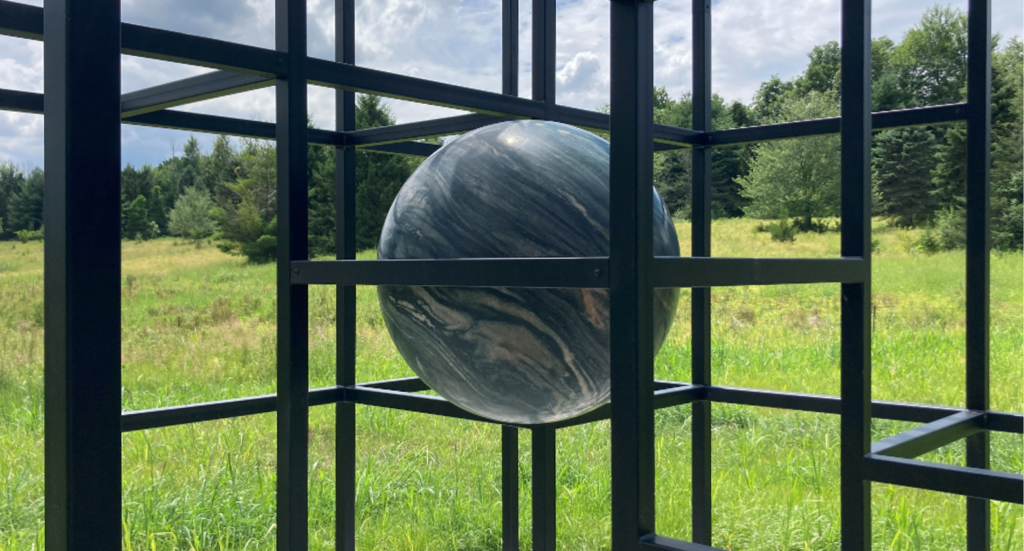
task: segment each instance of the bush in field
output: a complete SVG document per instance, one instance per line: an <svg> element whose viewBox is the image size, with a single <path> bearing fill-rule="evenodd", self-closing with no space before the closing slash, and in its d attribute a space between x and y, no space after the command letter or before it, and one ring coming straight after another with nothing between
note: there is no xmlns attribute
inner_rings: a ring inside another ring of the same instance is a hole
<svg viewBox="0 0 1024 551"><path fill-rule="evenodd" d="M168 229L172 235L184 237L197 241L210 236L216 231L217 226L211 215L211 211L214 207L214 203L206 191L195 186L189 186L177 200L168 217Z"/></svg>

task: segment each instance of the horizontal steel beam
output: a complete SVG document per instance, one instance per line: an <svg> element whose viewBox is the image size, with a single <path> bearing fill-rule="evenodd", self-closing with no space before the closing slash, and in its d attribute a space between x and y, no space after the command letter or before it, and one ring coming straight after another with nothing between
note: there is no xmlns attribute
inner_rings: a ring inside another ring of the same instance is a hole
<svg viewBox="0 0 1024 551"><path fill-rule="evenodd" d="M374 388L404 392L418 392L430 390L429 386L418 377L415 376L396 379L379 381L364 383L359 383L360 387Z"/></svg>
<svg viewBox="0 0 1024 551"><path fill-rule="evenodd" d="M651 534L640 539L640 549L643 551L725 551L719 548L671 538L654 534Z"/></svg>
<svg viewBox="0 0 1024 551"><path fill-rule="evenodd" d="M653 283L657 287L702 287L822 283L856 283L865 281L868 277L869 264L860 258L819 259L735 258L699 257L657 257L654 263Z"/></svg>
<svg viewBox="0 0 1024 551"><path fill-rule="evenodd" d="M127 23L121 23L121 52L128 55L250 74L262 75L266 77L283 77L287 75L287 60L284 54L272 50ZM43 9L5 0L0 0L0 35L5 35L43 41Z"/></svg>
<svg viewBox="0 0 1024 551"><path fill-rule="evenodd" d="M987 430L1019 434L1024 434L1024 415L1004 412L988 411L986 414L985 424Z"/></svg>
<svg viewBox="0 0 1024 551"><path fill-rule="evenodd" d="M864 458L867 476L871 481L966 496L1020 504L1024 503L1024 476L1017 473L1007 473L978 468L932 463L918 460L869 454Z"/></svg>
<svg viewBox="0 0 1024 551"><path fill-rule="evenodd" d="M703 387L690 385L685 383L670 383L658 380L655 384L654 403L654 409L661 409L694 402L704 399L706 393ZM547 426L557 429L581 425L610 418L611 410L610 403L605 403L591 411L577 417L552 423Z"/></svg>
<svg viewBox="0 0 1024 551"><path fill-rule="evenodd" d="M839 414L839 397L717 386L703 387L681 382L655 381L655 408L659 409L704 400L715 402L832 414ZM310 406L344 402L351 402L468 419L473 416L453 404L441 405L446 400L436 396L413 394L430 389L418 376L362 383L352 387L327 387L310 391ZM276 408L276 394L122 413L122 432L126 432L273 412ZM928 423L966 412L961 409L922 404L876 401L872 405L874 418ZM989 430L1021 433L1013 428L1024 421L1023 415L989 411L985 416ZM550 425L556 428L574 426L609 418L610 406L606 403L585 415ZM992 427L994 417L1000 424ZM360 389L352 396L352 388Z"/></svg>
<svg viewBox="0 0 1024 551"><path fill-rule="evenodd" d="M708 134L704 145L713 147L765 141L823 135L838 134L840 130L840 117L829 118L713 131ZM894 128L946 123L966 119L966 103L872 113L872 128L876 131Z"/></svg>
<svg viewBox="0 0 1024 551"><path fill-rule="evenodd" d="M292 283L303 285L396 285L486 287L580 288L608 288L608 257L582 257L578 258L510 258L476 259L398 260L345 260L299 261L292 262Z"/></svg>
<svg viewBox="0 0 1024 551"><path fill-rule="evenodd" d="M0 0L0 35L3 35L34 40L43 40L44 21L42 8L5 0Z"/></svg>
<svg viewBox="0 0 1024 551"><path fill-rule="evenodd" d="M952 443L984 430L984 413L976 411L962 411L952 415L912 429L882 440L873 444L871 450L872 454L894 457L898 457L911 459L935 450L942 446Z"/></svg>
<svg viewBox="0 0 1024 551"><path fill-rule="evenodd" d="M245 137L269 140L276 140L276 128L274 123L264 122L171 110L160 110L124 118L122 122L126 124ZM0 110L18 111L43 115L43 94L0 89ZM358 150L423 157L433 154L440 146L434 144L415 142L404 142L395 144L360 146ZM344 133L318 129L310 129L308 133L309 143L327 146L339 147L344 141Z"/></svg>
<svg viewBox="0 0 1024 551"><path fill-rule="evenodd" d="M122 106L122 117L129 117L195 102L268 87L274 84L274 80L263 76L222 71L217 71L123 94L121 98Z"/></svg>
<svg viewBox="0 0 1024 551"><path fill-rule="evenodd" d="M438 396L409 393L381 388L374 388L358 385L345 388L345 401L358 404L375 406L453 418L457 418L496 424L501 423L471 413Z"/></svg>
<svg viewBox="0 0 1024 551"><path fill-rule="evenodd" d="M506 118L477 114L469 114L443 118L347 132L344 144L356 146L375 145L386 144L424 138L433 138L469 132L478 128L507 120Z"/></svg>
<svg viewBox="0 0 1024 551"><path fill-rule="evenodd" d="M3 89L0 89L0 110L12 111L39 114L43 114L43 94Z"/></svg>
<svg viewBox="0 0 1024 551"><path fill-rule="evenodd" d="M308 83L336 89L362 93L369 93L397 99L514 118L527 118L536 119L545 118L545 103L517 97L387 72L310 57L307 64Z"/></svg>

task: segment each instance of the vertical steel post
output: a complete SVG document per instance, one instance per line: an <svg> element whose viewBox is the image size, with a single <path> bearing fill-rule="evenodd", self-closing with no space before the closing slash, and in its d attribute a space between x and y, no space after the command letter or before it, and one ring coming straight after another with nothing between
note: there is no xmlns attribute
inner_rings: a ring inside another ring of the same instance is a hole
<svg viewBox="0 0 1024 551"><path fill-rule="evenodd" d="M692 542L708 545L712 545L712 466L711 401L697 401L692 404ZM693 129L705 132L712 131L711 50L711 0L692 0L693 49ZM694 147L692 153L692 257L711 257L712 148ZM697 385L711 385L711 288L692 288L691 320L692 344L691 382Z"/></svg>
<svg viewBox="0 0 1024 551"><path fill-rule="evenodd" d="M847 551L866 551L871 549L870 483L866 478L864 455L870 452L871 443L871 371L870 272L868 268L865 283L843 284L841 290L841 520L842 550ZM841 167L841 254L845 257L862 257L870 263L871 223L870 153L871 141L871 0L842 0Z"/></svg>
<svg viewBox="0 0 1024 551"><path fill-rule="evenodd" d="M288 57L288 77L276 81L277 220L277 469L277 548L282 551L305 551L308 546L308 301L307 285L291 285L291 261L308 259L308 228L306 56L306 0L276 0L276 48Z"/></svg>
<svg viewBox="0 0 1024 551"><path fill-rule="evenodd" d="M652 218L653 142L653 2L630 0L611 0L610 229L611 408L612 526L612 550L623 551L639 549L639 538L655 531L654 495L653 322L652 308L653 222Z"/></svg>
<svg viewBox="0 0 1024 551"><path fill-rule="evenodd" d="M556 5L555 0L533 0L532 11L532 99L545 102L547 107L546 116L549 120L554 117L554 112L556 93L555 85L556 63Z"/></svg>
<svg viewBox="0 0 1024 551"><path fill-rule="evenodd" d="M502 551L518 551L519 547L519 481L518 428L511 426L502 426L502 435L501 465L502 479Z"/></svg>
<svg viewBox="0 0 1024 551"><path fill-rule="evenodd" d="M45 320L45 545L50 550L115 549L121 546L120 314L120 2L116 0L49 0L44 7L46 38L44 46L45 209L44 294Z"/></svg>
<svg viewBox="0 0 1024 551"><path fill-rule="evenodd" d="M989 408L990 248L990 168L991 114L991 0L970 0L968 11L967 149L966 206L966 408L985 411ZM967 551L987 551L990 547L990 507L987 499L967 498ZM989 469L989 435L986 430L967 438L966 466Z"/></svg>
<svg viewBox="0 0 1024 551"><path fill-rule="evenodd" d="M513 426L502 426L501 468L502 476L502 551L519 551L519 437L518 428ZM518 96L519 35L519 0L502 0L502 93L506 95Z"/></svg>
<svg viewBox="0 0 1024 551"><path fill-rule="evenodd" d="M502 93L507 95L518 96L519 35L519 0L502 0Z"/></svg>
<svg viewBox="0 0 1024 551"><path fill-rule="evenodd" d="M532 533L533 551L554 551L556 547L556 451L556 429L545 426L532 428Z"/></svg>
<svg viewBox="0 0 1024 551"><path fill-rule="evenodd" d="M356 513L355 509L356 491L356 411L354 403L337 403L336 408L336 543L340 551L355 551ZM335 186L336 258L341 259L355 259L355 231L356 151L351 148L335 148ZM339 386L356 385L356 286L342 285L336 287L336 381ZM354 14L354 0L337 0L335 9L336 37L335 52L336 62L355 65ZM355 130L355 93L338 89L336 93L336 130L345 132Z"/></svg>

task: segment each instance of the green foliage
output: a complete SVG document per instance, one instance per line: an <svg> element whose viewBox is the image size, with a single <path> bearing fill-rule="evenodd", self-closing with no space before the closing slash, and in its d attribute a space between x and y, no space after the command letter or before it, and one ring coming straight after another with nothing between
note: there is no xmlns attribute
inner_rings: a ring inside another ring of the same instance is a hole
<svg viewBox="0 0 1024 551"><path fill-rule="evenodd" d="M902 88L911 92L916 105L937 105L963 101L966 82L967 36L967 15L958 8L937 5L925 11L919 23L906 32L901 43L896 47L892 55L892 62Z"/></svg>
<svg viewBox="0 0 1024 551"><path fill-rule="evenodd" d="M24 243L31 241L39 241L44 239L44 229L41 225L37 230L18 230L14 232L18 240Z"/></svg>
<svg viewBox="0 0 1024 551"><path fill-rule="evenodd" d="M122 237L139 240L150 239L159 236L159 229L156 224L150 221L148 211L146 198L142 195L138 195L130 204L126 210L124 216L124 223L122 231Z"/></svg>
<svg viewBox="0 0 1024 551"><path fill-rule="evenodd" d="M909 128L883 131L875 136L872 150L873 168L872 182L878 206L877 213L888 218L896 227L913 227L929 221L936 208L936 202L932 193L933 185L930 175L934 165L935 152L937 148L935 137L930 130L922 128Z"/></svg>
<svg viewBox="0 0 1024 551"><path fill-rule="evenodd" d="M655 157L654 184L671 212L676 218L689 219L692 200L692 162L693 150L678 149L658 153ZM741 216L746 201L739 193L738 176L746 171L747 150L745 146L716 148L712 153L712 213L715 218ZM664 88L655 88L655 122L681 127L692 127L692 96L686 92L677 101L669 98ZM715 93L712 97L712 128L717 129L727 129L750 124L753 119L749 109L738 101L728 106L722 98Z"/></svg>
<svg viewBox="0 0 1024 551"><path fill-rule="evenodd" d="M10 222L9 207L9 203L12 197L21 187L24 181L25 177L22 171L11 161L0 161L0 220L6 221L5 227L0 229L0 238L7 238L14 234Z"/></svg>
<svg viewBox="0 0 1024 551"><path fill-rule="evenodd" d="M419 163L410 161L407 157L362 151L356 151L356 244L357 250L376 248L384 221L394 199L403 184ZM356 128L362 129L393 125L395 121L390 108L383 104L379 96L371 95L359 95L357 99L356 112Z"/></svg>
<svg viewBox="0 0 1024 551"><path fill-rule="evenodd" d="M271 221L276 219L276 150L273 143L245 139L243 149L240 154L241 164L234 182L226 182L221 185L227 190L218 197L219 205L211 211L213 217L219 225L221 242L218 246L226 252L245 255L251 262L260 263L270 260L262 249L267 240L259 247L253 245L262 237L268 234L272 236Z"/></svg>
<svg viewBox="0 0 1024 551"><path fill-rule="evenodd" d="M799 139L764 142L754 147L749 174L738 178L743 196L751 201L744 211L749 216L762 219L779 218L786 213L803 218L809 226L812 217L828 217L838 215L840 154L838 136L825 136ZM803 97L789 97L779 107L778 120L797 120L830 117L838 114L838 106L834 94L812 92Z"/></svg>
<svg viewBox="0 0 1024 551"><path fill-rule="evenodd" d="M43 171L35 167L20 184L9 200L8 207L8 231L16 232L20 230L36 230L42 227L43 221L44 187L45 180Z"/></svg>
<svg viewBox="0 0 1024 551"><path fill-rule="evenodd" d="M770 235L772 240L778 242L795 242L797 230L791 222L788 215L783 214L778 221L771 223L766 226L766 230Z"/></svg>
<svg viewBox="0 0 1024 551"><path fill-rule="evenodd" d="M197 241L211 236L218 227L211 214L215 206L208 193L202 188L195 186L189 186L177 200L169 215L168 230L173 235L184 237Z"/></svg>

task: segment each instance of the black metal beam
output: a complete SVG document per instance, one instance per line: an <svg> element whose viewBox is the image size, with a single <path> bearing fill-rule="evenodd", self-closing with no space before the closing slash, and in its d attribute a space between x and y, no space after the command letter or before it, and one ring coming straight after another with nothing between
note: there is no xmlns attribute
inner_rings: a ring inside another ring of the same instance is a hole
<svg viewBox="0 0 1024 551"><path fill-rule="evenodd" d="M361 385L345 388L345 400L352 403L408 411L454 418L464 419L495 424L501 423L471 413L458 407L439 396L416 394L378 388L372 388Z"/></svg>
<svg viewBox="0 0 1024 551"><path fill-rule="evenodd" d="M308 163L306 67L307 63L307 12L305 0L275 0L276 51L286 59L289 69L287 77L276 80L277 242L276 274L277 292L277 428L276 527L278 551L306 551L308 544L308 433L309 424L308 286L291 283L291 262L308 258Z"/></svg>
<svg viewBox="0 0 1024 551"><path fill-rule="evenodd" d="M557 522L556 507L557 490L556 447L556 429L549 426L537 426L531 430L532 450L532 498L531 502L532 514L532 551L556 551L556 526Z"/></svg>
<svg viewBox="0 0 1024 551"><path fill-rule="evenodd" d="M276 395L266 395L244 398L161 408L121 413L120 432L128 432L158 428L267 413L276 411Z"/></svg>
<svg viewBox="0 0 1024 551"><path fill-rule="evenodd" d="M641 551L724 551L721 549L702 544L684 541L652 534L642 539L641 546Z"/></svg>
<svg viewBox="0 0 1024 551"><path fill-rule="evenodd" d="M506 120L506 118L487 115L469 114L417 122L346 132L344 141L345 145L359 146L385 144L425 138L433 138L462 133L474 130L478 128Z"/></svg>
<svg viewBox="0 0 1024 551"><path fill-rule="evenodd" d="M43 114L44 108L44 98L43 94L4 89L0 89L0 110L30 113L35 114Z"/></svg>
<svg viewBox="0 0 1024 551"><path fill-rule="evenodd" d="M357 439L356 408L354 403L343 403L336 407L336 530L336 546L339 551L356 551L355 537L358 527L356 516L357 476ZM336 258L340 260L353 260L356 254L356 158L354 150L338 148L335 152L335 222ZM338 385L345 386L355 385L357 381L356 362L357 338L356 306L357 302L356 287L352 285L338 285L336 290L336 380ZM355 0L335 0L335 58L338 63L355 64ZM348 133L356 129L355 93L339 90L335 92L336 104L336 131ZM392 388L396 390L413 390L408 387ZM414 378L420 385L425 386L418 378Z"/></svg>
<svg viewBox="0 0 1024 551"><path fill-rule="evenodd" d="M656 287L706 287L820 283L858 283L867 280L868 264L860 258L821 259L735 258L693 257L659 257L655 259L653 280Z"/></svg>
<svg viewBox="0 0 1024 551"><path fill-rule="evenodd" d="M410 285L433 286L501 287L580 288L608 288L608 260L602 257L582 257L578 258L519 258L473 259L297 261L292 263L292 283L298 285L332 284L337 285Z"/></svg>
<svg viewBox="0 0 1024 551"><path fill-rule="evenodd" d="M518 449L519 439L518 428L513 426L503 426L501 436L501 462L502 484L501 490L502 524L502 551L519 551L519 453Z"/></svg>
<svg viewBox="0 0 1024 551"><path fill-rule="evenodd" d="M361 387L383 389L409 393L420 392L430 390L430 387L418 377L415 376L396 379L371 382L358 384Z"/></svg>
<svg viewBox="0 0 1024 551"><path fill-rule="evenodd" d="M864 457L871 448L871 286L870 255L871 233L871 0L842 0L841 9L841 123L840 133L841 155L841 256L846 257L861 257L865 281L841 284L841 450L840 482L841 496L841 543L843 551L871 551L871 485L867 478Z"/></svg>
<svg viewBox="0 0 1024 551"><path fill-rule="evenodd" d="M22 3L5 0L0 0L0 35L37 40L43 40L44 19L43 8L27 5Z"/></svg>
<svg viewBox="0 0 1024 551"><path fill-rule="evenodd" d="M882 440L873 444L871 454L912 459L951 443L955 442L978 432L984 430L984 413L976 411L963 411L909 430Z"/></svg>
<svg viewBox="0 0 1024 551"><path fill-rule="evenodd" d="M917 460L870 454L865 457L866 474L871 481L966 496L983 500L994 500L1020 504L1024 501L1024 476L1018 473L1006 473L978 468L933 463Z"/></svg>
<svg viewBox="0 0 1024 551"><path fill-rule="evenodd" d="M337 89L363 93L371 93L392 98L515 118L545 118L544 106L542 102L412 77L352 65L342 64L315 58L308 58L308 83Z"/></svg>
<svg viewBox="0 0 1024 551"><path fill-rule="evenodd" d="M970 0L968 4L968 24L966 178L966 324L966 406L971 409L987 410L989 406L990 382L990 254L991 244L990 217L991 115L991 0ZM990 506L987 500L968 497L966 514L968 551L987 551L991 548ZM988 470L990 461L990 438L986 431L966 438L966 466Z"/></svg>
<svg viewBox="0 0 1024 551"><path fill-rule="evenodd" d="M120 425L121 358L120 215L120 0L49 0L44 11L49 38L44 45L45 208L44 295L45 317L44 357L45 451L45 547L50 550L115 549L121 546L121 448ZM5 5L5 16L17 11Z"/></svg>
<svg viewBox="0 0 1024 551"><path fill-rule="evenodd" d="M654 486L654 434L653 317L650 310L654 300L652 283L653 261L653 95L653 2L630 0L611 0L611 46L610 192L610 255L611 466L611 547L618 551L640 550L640 537L655 531Z"/></svg>
<svg viewBox="0 0 1024 551"><path fill-rule="evenodd" d="M146 58L271 77L285 76L289 70L289 59L282 52L224 41L126 23L121 23L121 53Z"/></svg>
<svg viewBox="0 0 1024 551"><path fill-rule="evenodd" d="M823 135L840 134L840 117L829 118L712 131L707 134L706 143L712 147ZM943 124L965 119L966 113L966 103L953 104L884 112L876 112L872 114L872 131L878 131L895 128L926 125Z"/></svg>
<svg viewBox="0 0 1024 551"><path fill-rule="evenodd" d="M263 76L222 71L217 71L139 90L122 95L121 102L122 117L128 117L181 105L268 87L274 84L274 80Z"/></svg>
<svg viewBox="0 0 1024 551"><path fill-rule="evenodd" d="M695 147L692 151L692 192L691 259L655 259L655 286L661 281L660 275L675 283L681 283L696 276L706 274L712 266L724 267L734 263L717 263L711 258L712 184L712 150L706 147ZM712 545L712 407L710 402L702 401L692 405L691 462L692 491L691 498L692 538L697 544ZM701 141L707 141L707 132L712 131L712 50L711 0L692 0L692 45L693 56L692 79L693 93L692 112L694 129L704 133ZM712 353L711 288L694 288L691 293L691 379L694 384L705 386L712 384L711 357ZM760 263L754 264L747 263L739 274L750 276L760 275ZM723 275L721 270L716 270L715 276ZM682 260L697 260L688 264Z"/></svg>

